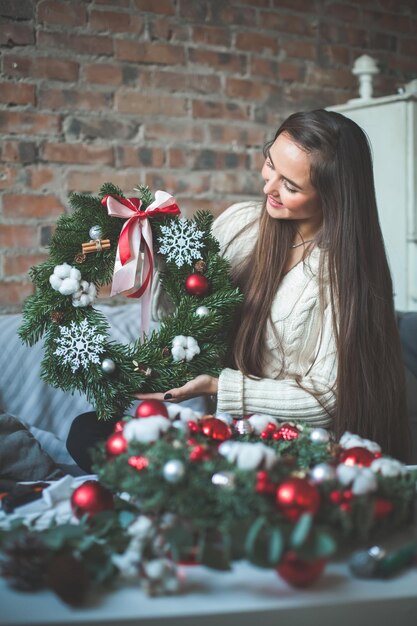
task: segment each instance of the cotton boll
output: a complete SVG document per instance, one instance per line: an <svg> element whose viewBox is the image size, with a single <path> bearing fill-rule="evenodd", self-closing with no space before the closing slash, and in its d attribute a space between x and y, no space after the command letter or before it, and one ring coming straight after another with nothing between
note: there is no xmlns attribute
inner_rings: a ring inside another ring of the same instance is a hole
<svg viewBox="0 0 417 626"><path fill-rule="evenodd" d="M134 419L126 424L123 431L123 435L128 442L133 441L139 441L143 443L151 443L157 441L162 433L168 430L171 422L162 416L152 416L145 419Z"/></svg>
<svg viewBox="0 0 417 626"><path fill-rule="evenodd" d="M96 288L94 283L89 283L83 280L80 284L80 288L77 292L73 294L73 307L83 307L88 306L94 302L96 297Z"/></svg>
<svg viewBox="0 0 417 626"><path fill-rule="evenodd" d="M272 448L266 447L265 446L264 459L264 464L266 469L268 470L272 468L272 467L275 463L277 459L278 455Z"/></svg>
<svg viewBox="0 0 417 626"><path fill-rule="evenodd" d="M229 441L222 442L218 448L219 453L226 458L229 462L233 463L236 459L239 451L239 442Z"/></svg>
<svg viewBox="0 0 417 626"><path fill-rule="evenodd" d="M70 270L69 277L73 279L74 280L81 281L81 273L77 268L71 267L70 266ZM85 280L84 282L86 282Z"/></svg>
<svg viewBox="0 0 417 626"><path fill-rule="evenodd" d="M69 264L65 263L64 264L58 265L54 268L54 275L63 280L65 278L69 277L71 272L72 267Z"/></svg>
<svg viewBox="0 0 417 626"><path fill-rule="evenodd" d="M341 437L339 442L342 448L347 449L354 447L362 447L367 449L372 452L381 452L381 447L375 442L368 439L361 438L359 435L353 434L347 431Z"/></svg>
<svg viewBox="0 0 417 626"><path fill-rule="evenodd" d="M243 445L239 452L237 460L237 465L240 469L245 470L253 470L259 467L263 459L264 454L262 448L259 447L258 444L243 444Z"/></svg>
<svg viewBox="0 0 417 626"><path fill-rule="evenodd" d="M180 408L179 416L181 421L187 422L190 421L197 423L198 422L200 418L200 414L188 407L183 407L185 408Z"/></svg>
<svg viewBox="0 0 417 626"><path fill-rule="evenodd" d="M64 278L58 290L63 295L71 295L78 291L79 287L79 282L76 280L72 278Z"/></svg>
<svg viewBox="0 0 417 626"><path fill-rule="evenodd" d="M51 285L54 290L59 291L60 287L62 283L62 279L60 278L54 273L55 274L51 274L49 278L49 281Z"/></svg>
<svg viewBox="0 0 417 626"><path fill-rule="evenodd" d="M408 471L406 466L399 461L395 459L389 458L378 458L371 463L370 468L373 472L378 473L384 476L389 477L397 477L401 475L405 475Z"/></svg>
<svg viewBox="0 0 417 626"><path fill-rule="evenodd" d="M187 337L183 336L184 335L175 336L172 342L172 346L180 346L182 347L187 344Z"/></svg>
<svg viewBox="0 0 417 626"><path fill-rule="evenodd" d="M349 466L344 464L340 464L336 469L337 477L342 484L347 485L351 483L356 476L359 470L359 466Z"/></svg>
<svg viewBox="0 0 417 626"><path fill-rule="evenodd" d="M171 353L174 361L177 362L184 360L186 355L185 351L181 345L173 345L172 350L171 348Z"/></svg>
<svg viewBox="0 0 417 626"><path fill-rule="evenodd" d="M352 493L355 495L362 495L376 491L377 487L377 480L375 474L368 468L360 468L360 471L354 480L352 487Z"/></svg>
<svg viewBox="0 0 417 626"><path fill-rule="evenodd" d="M276 425L277 423L275 419L268 415L254 414L249 417L248 420L253 428L254 434L259 434L266 429L267 425L271 422Z"/></svg>

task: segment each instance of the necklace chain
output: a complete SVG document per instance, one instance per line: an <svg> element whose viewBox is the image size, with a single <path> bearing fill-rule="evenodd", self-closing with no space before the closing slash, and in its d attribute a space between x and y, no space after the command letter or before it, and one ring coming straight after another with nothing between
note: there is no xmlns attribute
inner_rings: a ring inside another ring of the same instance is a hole
<svg viewBox="0 0 417 626"><path fill-rule="evenodd" d="M306 244L310 243L315 240L313 239L309 239L311 240L306 240L301 242L301 243L291 245L290 248L296 248Z"/></svg>

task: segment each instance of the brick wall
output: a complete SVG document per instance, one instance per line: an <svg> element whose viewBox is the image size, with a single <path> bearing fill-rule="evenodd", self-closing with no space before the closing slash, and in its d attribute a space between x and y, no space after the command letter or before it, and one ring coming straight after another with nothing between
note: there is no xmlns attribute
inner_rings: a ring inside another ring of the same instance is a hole
<svg viewBox="0 0 417 626"><path fill-rule="evenodd" d="M0 0L0 132L2 136L0 147L0 312L16 310L31 290L26 274L28 267L43 260L56 217L65 209L67 194L72 190L97 192L102 182L112 180L129 194L138 182L173 192L188 215L196 208L209 208L216 214L233 201L260 194L261 146L289 112L344 102L358 92L350 70L354 59L365 52L377 57L382 72L375 82L376 95L394 94L399 86L417 76L417 12L415 0L336 1L317 0Z"/></svg>

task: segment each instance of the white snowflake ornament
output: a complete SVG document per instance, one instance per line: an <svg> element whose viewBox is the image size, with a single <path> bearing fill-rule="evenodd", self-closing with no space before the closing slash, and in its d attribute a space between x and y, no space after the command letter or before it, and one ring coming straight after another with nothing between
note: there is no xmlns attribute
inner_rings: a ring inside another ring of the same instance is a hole
<svg viewBox="0 0 417 626"><path fill-rule="evenodd" d="M100 360L99 356L104 350L105 335L98 333L96 327L89 325L87 320L85 319L77 324L73 320L69 326L60 326L60 337L56 339L57 348L53 354L63 357L63 364L71 364L71 369L73 373L81 367L85 369L92 363L100 364Z"/></svg>
<svg viewBox="0 0 417 626"><path fill-rule="evenodd" d="M171 352L174 362L185 361L191 361L196 355L200 353L200 348L196 340L192 337L188 337L180 335L173 338Z"/></svg>
<svg viewBox="0 0 417 626"><path fill-rule="evenodd" d="M193 260L202 259L201 250L203 246L202 238L204 233L197 228L194 222L183 219L173 220L168 226L161 226L162 235L159 239L160 247L158 252L166 256L167 261L174 261L179 268L186 264L192 264Z"/></svg>
<svg viewBox="0 0 417 626"><path fill-rule="evenodd" d="M50 274L49 281L53 289L60 292L63 295L71 295L77 292L80 288L81 274L79 270L66 263L55 266L53 274Z"/></svg>

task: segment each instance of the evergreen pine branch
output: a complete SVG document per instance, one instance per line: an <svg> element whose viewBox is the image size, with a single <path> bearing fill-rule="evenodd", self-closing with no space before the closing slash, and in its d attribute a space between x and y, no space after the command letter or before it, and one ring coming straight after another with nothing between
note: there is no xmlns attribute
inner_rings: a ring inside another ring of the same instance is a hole
<svg viewBox="0 0 417 626"><path fill-rule="evenodd" d="M112 183L108 182L106 182L101 186L99 194L100 198L101 198L107 195L119 196L124 198L125 197L122 190L117 186Z"/></svg>
<svg viewBox="0 0 417 626"><path fill-rule="evenodd" d="M138 192L139 197L142 202L143 206L145 209L154 201L154 197L148 186L141 184L138 185L138 186L133 189Z"/></svg>

